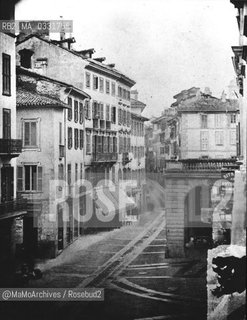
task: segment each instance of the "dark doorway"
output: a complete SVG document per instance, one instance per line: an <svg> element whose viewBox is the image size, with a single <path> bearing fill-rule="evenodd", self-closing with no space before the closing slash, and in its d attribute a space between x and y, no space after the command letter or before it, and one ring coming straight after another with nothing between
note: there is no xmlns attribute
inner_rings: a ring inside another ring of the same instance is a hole
<svg viewBox="0 0 247 320"><path fill-rule="evenodd" d="M58 204L57 208L58 218L58 251L63 250L64 246L63 235L64 231L63 224L63 209L60 204L59 206Z"/></svg>

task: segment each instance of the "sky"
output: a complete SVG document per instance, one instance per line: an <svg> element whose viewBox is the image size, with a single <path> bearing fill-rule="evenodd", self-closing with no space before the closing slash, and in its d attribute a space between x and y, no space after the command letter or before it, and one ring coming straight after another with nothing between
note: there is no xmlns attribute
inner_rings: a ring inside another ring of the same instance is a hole
<svg viewBox="0 0 247 320"><path fill-rule="evenodd" d="M169 107L174 101L173 96L183 90L193 87L200 87L203 92L205 87L210 88L214 96L219 97L235 76L231 60L232 54L231 46L238 45L238 30L236 18L236 10L229 0L89 0L22 0L16 7L15 19L19 20L26 19L33 20L40 19L47 20L51 19L58 20L61 16L66 20L73 20L73 35L77 41L74 45L75 50L93 48L96 52L93 57L106 57L105 63L115 63L117 69L136 81L135 89L139 91L139 99L147 105L143 114L149 117L154 116L159 116L164 109Z"/></svg>

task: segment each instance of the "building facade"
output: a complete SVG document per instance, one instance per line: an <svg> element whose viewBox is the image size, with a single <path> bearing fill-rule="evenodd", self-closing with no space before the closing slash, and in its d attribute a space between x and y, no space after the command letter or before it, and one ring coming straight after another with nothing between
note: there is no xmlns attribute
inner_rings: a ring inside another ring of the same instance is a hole
<svg viewBox="0 0 247 320"><path fill-rule="evenodd" d="M17 140L16 129L16 83L15 60L15 38L13 35L0 32L0 68L2 72L2 79L0 82L0 166L0 257L0 265L1 275L5 275L9 272L15 269L14 265L16 254L22 243L23 231L23 217L26 213L26 203L24 200L17 198L16 189L16 158L21 154L21 140ZM0 276L0 281L3 280Z"/></svg>
<svg viewBox="0 0 247 320"><path fill-rule="evenodd" d="M84 165L83 160L84 136L83 106L85 98L89 99L88 95L75 87L41 75L17 66L17 135L22 141L22 153L17 162L17 192L27 199L30 204L30 209L24 222L24 226L26 230L24 242L28 248L31 255L42 257L53 257L80 235L80 229L79 208L75 201L75 182L82 177Z"/></svg>
<svg viewBox="0 0 247 320"><path fill-rule="evenodd" d="M54 256L61 249L87 228L99 228L120 227L125 221L127 215L137 211L143 198L140 194L141 187L133 196L133 189L130 193L132 177L138 177L138 186L140 187L145 168L144 134L143 123L147 120L138 113L146 106L137 100L131 98L130 92L135 82L116 69L114 64L108 64L104 63L105 58L93 58L94 49L76 51L71 48L70 43L73 42L73 37L63 41L54 41L34 34L18 40L16 48L17 63L22 73L31 72L36 80L36 94L47 95L52 98L52 91L47 89L48 85L43 86L47 93L42 91L41 79L65 84L67 96L54 97L69 105L67 108L61 107L60 116L64 118L60 124L59 138L62 142L59 147L64 156L58 164L57 159L58 153L50 153L51 160L54 156L57 175L53 173L53 177L63 178L68 186L69 198L66 204L68 209L56 208L56 215L63 216L65 211L69 212L69 223L55 232L45 231L44 239L52 238L53 245L44 244L48 247L52 247L50 255ZM79 189L75 181L85 179L79 187L81 191L80 201L73 201L74 190ZM82 224L77 226L71 217L79 214ZM104 198L103 193L109 193L109 197ZM32 112L36 112L36 108L32 108ZM80 96L83 90L85 96ZM130 148L133 141L134 147ZM21 106L17 109L21 111Z"/></svg>

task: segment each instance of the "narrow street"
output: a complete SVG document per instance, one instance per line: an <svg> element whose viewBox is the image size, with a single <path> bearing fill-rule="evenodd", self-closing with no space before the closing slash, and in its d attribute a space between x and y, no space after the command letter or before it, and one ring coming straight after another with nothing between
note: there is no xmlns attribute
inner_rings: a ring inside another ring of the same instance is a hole
<svg viewBox="0 0 247 320"><path fill-rule="evenodd" d="M5 320L7 313L13 319L26 308L30 309L28 313L34 319L53 319L59 315L60 319L70 318L77 319L100 319L114 319L206 319L206 258L202 252L192 258L182 258L176 259L166 258L165 217L165 212L153 213L142 214L138 224L121 228L110 232L97 242L81 250L75 251L68 261L62 262L46 270L41 280L32 281L29 286L44 288L55 288L92 287L105 288L105 300L101 302L49 302L44 309L42 303L15 303L15 308L8 308L8 303L4 304Z"/></svg>

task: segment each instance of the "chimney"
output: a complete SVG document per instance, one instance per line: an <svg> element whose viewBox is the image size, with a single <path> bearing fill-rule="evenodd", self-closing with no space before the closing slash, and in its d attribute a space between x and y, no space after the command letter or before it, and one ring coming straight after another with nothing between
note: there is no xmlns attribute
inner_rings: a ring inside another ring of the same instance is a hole
<svg viewBox="0 0 247 320"><path fill-rule="evenodd" d="M138 100L138 91L136 90L131 90L131 98L135 100Z"/></svg>
<svg viewBox="0 0 247 320"><path fill-rule="evenodd" d="M226 102L226 95L224 89L221 96L221 101L224 102Z"/></svg>
<svg viewBox="0 0 247 320"><path fill-rule="evenodd" d="M212 95L212 93L209 87L205 87L204 92L205 95Z"/></svg>

